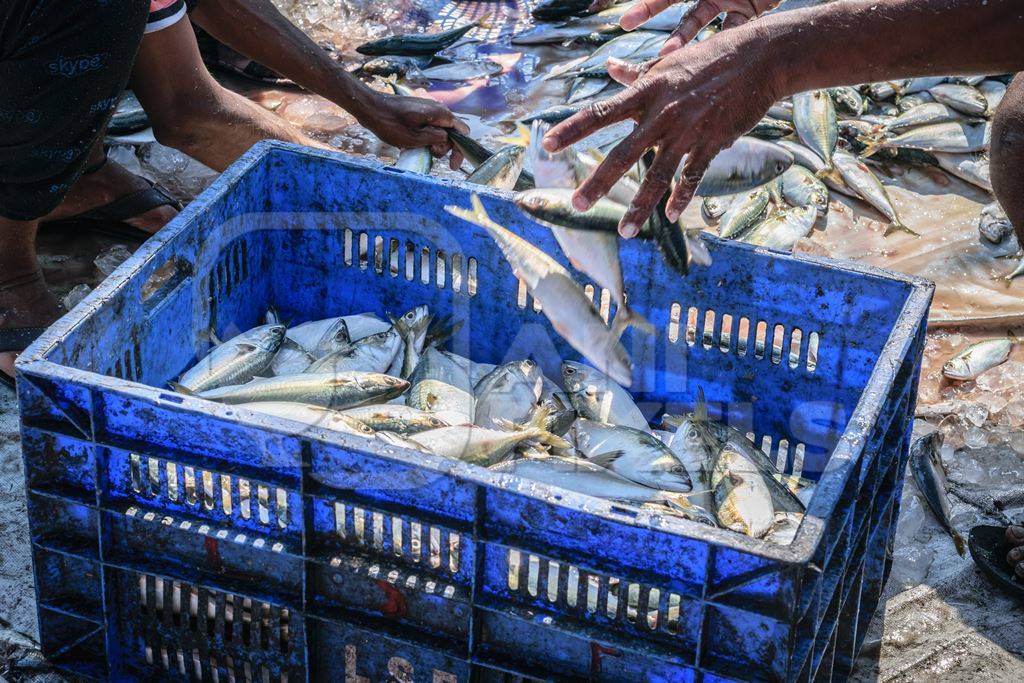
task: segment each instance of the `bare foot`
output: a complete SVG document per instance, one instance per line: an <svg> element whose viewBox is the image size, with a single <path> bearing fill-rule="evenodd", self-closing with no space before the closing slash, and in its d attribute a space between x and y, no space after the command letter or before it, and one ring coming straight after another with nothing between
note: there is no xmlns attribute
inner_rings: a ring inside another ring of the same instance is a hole
<svg viewBox="0 0 1024 683"><path fill-rule="evenodd" d="M1024 527L1016 525L1011 525L1007 528L1005 537L1008 544L1014 547L1007 554L1007 562L1013 569L1018 578L1024 579Z"/></svg>
<svg viewBox="0 0 1024 683"><path fill-rule="evenodd" d="M7 289L0 289L0 328L47 327L65 312L48 287L40 274L35 280ZM18 353L0 353L0 372L14 377L14 364Z"/></svg>
<svg viewBox="0 0 1024 683"><path fill-rule="evenodd" d="M131 173L114 161L108 160L99 170L82 176L72 187L61 204L42 220L45 222L74 217L92 209L106 205L135 191L146 189L149 185L146 180ZM154 234L178 213L173 207L163 206L124 221L132 226Z"/></svg>

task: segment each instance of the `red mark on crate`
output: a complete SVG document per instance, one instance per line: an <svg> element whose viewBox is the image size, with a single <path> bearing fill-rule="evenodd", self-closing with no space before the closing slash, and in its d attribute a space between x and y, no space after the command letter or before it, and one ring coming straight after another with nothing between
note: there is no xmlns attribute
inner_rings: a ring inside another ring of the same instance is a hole
<svg viewBox="0 0 1024 683"><path fill-rule="evenodd" d="M601 663L603 655L620 656L621 652L614 648L607 647L595 642L591 642L591 663L590 667L591 673L591 677L595 677L601 673Z"/></svg>
<svg viewBox="0 0 1024 683"><path fill-rule="evenodd" d="M222 570L223 565L219 551L219 547L217 539L207 536L204 541L207 561L207 565L214 570L218 572Z"/></svg>
<svg viewBox="0 0 1024 683"><path fill-rule="evenodd" d="M404 594L394 586L385 580L376 580L378 586L384 594L384 599L381 605L381 611L384 616L393 617L398 617L405 616L409 610L407 604Z"/></svg>

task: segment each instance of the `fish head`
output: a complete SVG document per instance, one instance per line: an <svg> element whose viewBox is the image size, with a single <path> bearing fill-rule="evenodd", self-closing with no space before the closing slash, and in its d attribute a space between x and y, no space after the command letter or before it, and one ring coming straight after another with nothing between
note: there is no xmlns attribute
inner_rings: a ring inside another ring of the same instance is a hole
<svg viewBox="0 0 1024 683"><path fill-rule="evenodd" d="M410 386L410 382L404 379L388 375L380 375L379 379L380 383L386 387L397 390L399 389L403 391Z"/></svg>
<svg viewBox="0 0 1024 683"><path fill-rule="evenodd" d="M943 365L942 374L948 378L956 380L967 380L972 378L972 373L966 359L967 358L959 357L948 361Z"/></svg>
<svg viewBox="0 0 1024 683"><path fill-rule="evenodd" d="M342 431L348 431L367 436L373 436L376 432L370 427L364 423L344 415L333 415L331 421Z"/></svg>
<svg viewBox="0 0 1024 683"><path fill-rule="evenodd" d="M685 467L673 456L668 453L654 460L644 473L643 483L658 489L680 493L688 493L693 489L692 481Z"/></svg>
<svg viewBox="0 0 1024 683"><path fill-rule="evenodd" d="M564 386L568 392L573 393L583 391L587 381L588 367L580 363L571 361L564 361L561 365L561 372Z"/></svg>
<svg viewBox="0 0 1024 683"><path fill-rule="evenodd" d="M274 350L280 346L285 336L286 328L283 324L271 324L262 326L253 331L252 335L247 335L247 340L253 343L257 347L263 350Z"/></svg>

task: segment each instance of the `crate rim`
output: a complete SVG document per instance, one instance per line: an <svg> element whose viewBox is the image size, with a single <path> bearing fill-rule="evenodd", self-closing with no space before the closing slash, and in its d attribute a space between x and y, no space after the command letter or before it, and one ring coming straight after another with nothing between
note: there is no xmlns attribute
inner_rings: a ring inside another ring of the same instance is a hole
<svg viewBox="0 0 1024 683"><path fill-rule="evenodd" d="M410 174L374 160L272 140L257 142L166 226L109 275L106 280L54 324L19 356L14 368L19 382L30 376L67 381L92 390L98 389L176 410L203 411L218 419L283 435L295 436L290 421L176 393L174 402L160 400L160 394L170 394L167 390L46 361L46 356L97 308L161 253L162 246L190 230L203 212L245 177L246 173L276 153L299 153L364 171ZM820 479L816 493L792 543L786 547L675 517L639 514L629 522L641 528L698 539L706 543L786 565L807 565L823 539L823 531L855 464L859 461L868 432L879 416L883 404L866 405L863 391ZM624 517L611 511L610 502L560 489L558 502L535 491L521 490L528 480L433 455L385 445L378 440L312 428L301 435L306 440L370 453L486 487L512 491L545 503L558 505L620 523ZM806 262L826 269L841 270L909 285L909 293L865 386L891 385L916 334L919 320L927 324L926 315L935 287L931 281L869 265L809 255L787 253L739 243L704 233L701 238L733 248L768 254L777 259ZM411 179L427 184L438 183L498 199L509 199L513 193L453 179L419 178L413 173Z"/></svg>

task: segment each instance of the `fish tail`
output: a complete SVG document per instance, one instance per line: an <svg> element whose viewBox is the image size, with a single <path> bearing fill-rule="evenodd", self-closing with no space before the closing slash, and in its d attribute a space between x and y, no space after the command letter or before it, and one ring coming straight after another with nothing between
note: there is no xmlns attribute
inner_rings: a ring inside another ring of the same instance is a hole
<svg viewBox="0 0 1024 683"><path fill-rule="evenodd" d="M966 540L958 531L952 530L951 535L957 552L961 557L965 556L967 544Z"/></svg>
<svg viewBox="0 0 1024 683"><path fill-rule="evenodd" d="M917 237L921 236L919 233L911 229L898 220L892 222L886 229L883 236L888 236L893 233L901 231Z"/></svg>
<svg viewBox="0 0 1024 683"><path fill-rule="evenodd" d="M447 212L457 217L491 231L496 229L501 230L505 230L493 221L487 213L478 195L474 192L471 196L471 208L467 209L452 205L448 205L444 207Z"/></svg>
<svg viewBox="0 0 1024 683"><path fill-rule="evenodd" d="M169 381L168 385L174 392L182 394L188 396L197 396L197 393L175 381Z"/></svg>
<svg viewBox="0 0 1024 683"><path fill-rule="evenodd" d="M858 136L857 141L866 146L860 154L860 158L865 159L875 154L881 149L885 139L885 135L884 131L879 131L878 133Z"/></svg>
<svg viewBox="0 0 1024 683"><path fill-rule="evenodd" d="M641 314L628 307L625 303L619 306L611 324L612 336L617 339L623 334L628 327L633 326L639 331L648 336L653 336L656 330L652 324Z"/></svg>
<svg viewBox="0 0 1024 683"><path fill-rule="evenodd" d="M816 178L824 180L827 179L837 183L841 183L844 182L841 176L833 164L828 164L814 174Z"/></svg>
<svg viewBox="0 0 1024 683"><path fill-rule="evenodd" d="M706 400L703 388L699 386L697 389L697 397L693 412L693 418L695 422L702 423L708 422L709 418Z"/></svg>
<svg viewBox="0 0 1024 683"><path fill-rule="evenodd" d="M493 13L492 11L488 10L471 25L488 30L494 28L494 25L491 20Z"/></svg>

